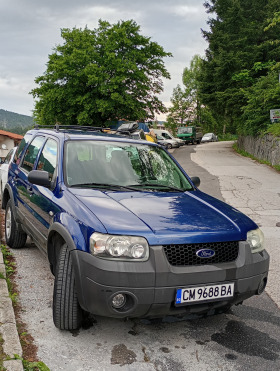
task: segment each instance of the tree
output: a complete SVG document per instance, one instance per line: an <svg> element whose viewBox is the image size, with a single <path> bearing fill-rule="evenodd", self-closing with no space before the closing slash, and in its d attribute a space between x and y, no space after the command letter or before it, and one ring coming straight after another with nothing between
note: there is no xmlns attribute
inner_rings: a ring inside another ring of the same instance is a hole
<svg viewBox="0 0 280 371"><path fill-rule="evenodd" d="M186 67L183 72L183 83L186 89L186 95L188 95L192 108L195 119L195 124L201 125L201 103L199 95L199 75L201 72L201 68L202 60L199 55L195 55L192 59L189 68Z"/></svg>
<svg viewBox="0 0 280 371"><path fill-rule="evenodd" d="M244 92L247 102L243 109L243 124L240 128L240 132L243 134L256 135L267 129L270 124L270 109L278 109L280 105L280 92L279 75L278 71L272 70L265 76L260 77L252 87Z"/></svg>
<svg viewBox="0 0 280 371"><path fill-rule="evenodd" d="M181 126L189 119L190 115L191 102L189 98L189 95L179 86L181 85L177 85L177 87L173 89L173 94L171 98L171 106L169 109L169 113L167 117L167 126L171 128L173 132L176 131L176 126Z"/></svg>
<svg viewBox="0 0 280 371"><path fill-rule="evenodd" d="M163 90L162 78L171 78L163 63L163 58L172 56L171 53L167 53L159 44L140 34L140 27L132 20L119 22L113 25L100 19L98 28L93 30L87 29L62 29L61 33L64 43L55 47L54 52L50 55L45 73L34 80L39 86L31 91L35 100L34 116L37 123L42 124L60 122L64 124L101 125L108 120L123 118L134 120L141 118L149 119L166 110L162 102L157 97Z"/></svg>
<svg viewBox="0 0 280 371"><path fill-rule="evenodd" d="M210 0L205 3L207 12L215 16L209 20L210 30L202 32L209 45L206 51L206 58L202 61L200 83L200 94L203 104L211 109L214 116L218 117L218 121L225 124L233 130L237 127L242 125L241 115L247 99L245 92L262 76L267 74L268 70L264 68L254 69L255 63L260 63L260 65L279 60L279 49L275 47L274 40L279 38L278 14L274 12L279 6L279 0ZM277 27L269 27L266 32L267 19L272 19Z"/></svg>

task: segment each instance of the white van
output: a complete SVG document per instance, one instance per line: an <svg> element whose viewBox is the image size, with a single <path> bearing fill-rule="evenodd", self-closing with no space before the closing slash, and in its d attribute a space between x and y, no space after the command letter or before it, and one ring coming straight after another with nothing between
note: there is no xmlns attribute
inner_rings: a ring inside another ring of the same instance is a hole
<svg viewBox="0 0 280 371"><path fill-rule="evenodd" d="M175 140L179 145L180 146L184 145L186 143L183 140L175 137L167 130L163 129L153 129L156 134L160 135L166 139Z"/></svg>

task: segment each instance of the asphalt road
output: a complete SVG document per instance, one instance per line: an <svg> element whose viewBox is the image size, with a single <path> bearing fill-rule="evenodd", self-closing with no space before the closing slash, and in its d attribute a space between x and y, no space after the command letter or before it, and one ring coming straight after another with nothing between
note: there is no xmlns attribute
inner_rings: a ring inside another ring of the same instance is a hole
<svg viewBox="0 0 280 371"><path fill-rule="evenodd" d="M170 316L159 320L120 320L96 317L89 322L87 328L74 332L59 331L52 323L52 295L53 279L46 258L30 243L26 249L14 250L17 264L17 282L20 294L20 301L23 309L22 318L35 340L38 350L38 356L52 371L63 370L67 371L130 370L144 371L221 370L280 370L280 309L266 293L248 300L241 306L234 307L229 313L203 318L186 317L179 319ZM210 166L211 172L205 170L207 163L207 150L215 152L214 147L209 144L197 146L185 146L172 152L174 156L191 176L199 176L201 180L201 190L221 199L226 196L223 175L215 175L215 169ZM228 146L223 147L219 142L220 147L216 149L217 157L220 149L230 154L231 164L226 164L229 173L232 166L239 160L239 156L233 154ZM272 286L278 286L280 276ZM237 179L244 189L242 179ZM234 192L230 199L234 204ZM193 162L192 157L197 163Z"/></svg>

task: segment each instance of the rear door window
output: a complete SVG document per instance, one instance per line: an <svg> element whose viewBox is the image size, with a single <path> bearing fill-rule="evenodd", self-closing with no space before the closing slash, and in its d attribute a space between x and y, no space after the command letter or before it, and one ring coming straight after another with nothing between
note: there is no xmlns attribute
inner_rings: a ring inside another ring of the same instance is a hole
<svg viewBox="0 0 280 371"><path fill-rule="evenodd" d="M37 169L38 170L43 170L48 172L49 174L49 178L52 182L53 181L56 175L57 159L57 142L53 139L48 139L43 149L38 162Z"/></svg>
<svg viewBox="0 0 280 371"><path fill-rule="evenodd" d="M32 138L32 134L30 133L31 134L26 134L22 140L21 141L16 151L13 162L19 164L21 155L26 145L26 144L30 142Z"/></svg>
<svg viewBox="0 0 280 371"><path fill-rule="evenodd" d="M21 166L21 168L28 172L32 170L38 154L45 140L45 136L38 136L33 139L33 140L28 147L24 156Z"/></svg>

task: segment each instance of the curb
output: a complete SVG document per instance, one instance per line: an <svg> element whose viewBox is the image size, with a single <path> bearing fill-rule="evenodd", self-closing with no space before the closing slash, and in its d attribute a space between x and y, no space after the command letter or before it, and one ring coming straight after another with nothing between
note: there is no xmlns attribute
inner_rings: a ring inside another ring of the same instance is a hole
<svg viewBox="0 0 280 371"><path fill-rule="evenodd" d="M0 332L4 341L3 346L3 351L8 357L13 358L16 353L20 357L22 357L22 350L17 329L15 316L12 304L12 300L10 299L6 280L0 278ZM9 360L4 362L4 366L7 371L23 371L22 361L18 360ZM0 273L6 278L5 264L4 263L2 251L0 249Z"/></svg>

